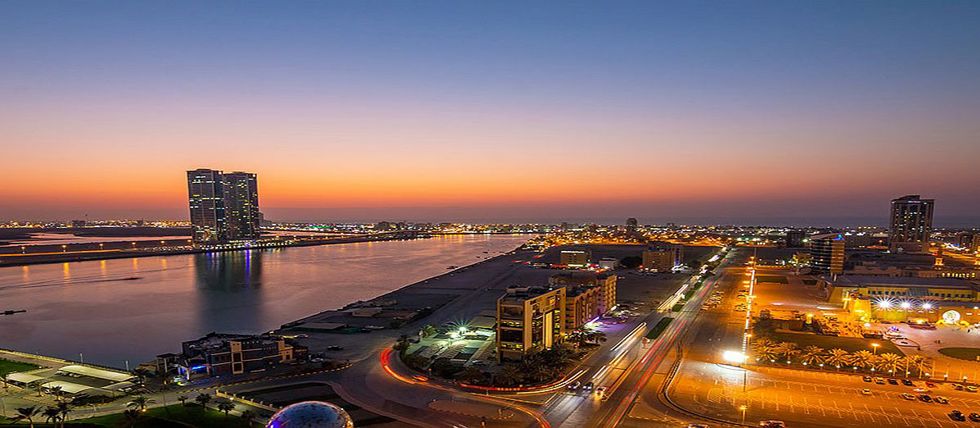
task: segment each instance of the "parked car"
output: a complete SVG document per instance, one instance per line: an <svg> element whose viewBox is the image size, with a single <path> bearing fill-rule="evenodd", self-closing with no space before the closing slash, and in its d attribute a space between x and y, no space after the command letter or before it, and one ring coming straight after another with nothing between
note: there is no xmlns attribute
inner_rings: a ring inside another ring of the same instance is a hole
<svg viewBox="0 0 980 428"><path fill-rule="evenodd" d="M928 381L925 383L927 387L931 388L935 388L936 386L937 385L932 382L928 382Z"/></svg>
<svg viewBox="0 0 980 428"><path fill-rule="evenodd" d="M875 383L880 385L884 385L886 383L885 379L880 377L876 377L875 379Z"/></svg>
<svg viewBox="0 0 980 428"><path fill-rule="evenodd" d="M903 398L910 401L915 400L916 397L913 395L909 393L902 393L901 396Z"/></svg>
<svg viewBox="0 0 980 428"><path fill-rule="evenodd" d="M777 420L767 420L765 421L760 421L759 425L760 427L771 428L784 428L786 427L785 422Z"/></svg>
<svg viewBox="0 0 980 428"><path fill-rule="evenodd" d="M902 382L902 384L906 386L910 386L914 387L916 385L911 380L907 379L903 379ZM928 386L928 383L927 384Z"/></svg>
<svg viewBox="0 0 980 428"><path fill-rule="evenodd" d="M934 400L935 402L941 404L948 404L949 402L947 398L942 396L938 396L934 398Z"/></svg>
<svg viewBox="0 0 980 428"><path fill-rule="evenodd" d="M978 390L976 386L970 385L968 385L964 387L967 391L972 392L977 392Z"/></svg>
<svg viewBox="0 0 980 428"><path fill-rule="evenodd" d="M959 421L965 421L966 417L958 410L952 410L948 415L952 420Z"/></svg>
<svg viewBox="0 0 980 428"><path fill-rule="evenodd" d="M868 376L863 376L863 381L866 382L871 382L873 381L872 377Z"/></svg>
<svg viewBox="0 0 980 428"><path fill-rule="evenodd" d="M964 390L964 386L960 384L953 384L953 388L956 390Z"/></svg>
<svg viewBox="0 0 980 428"><path fill-rule="evenodd" d="M918 399L923 402L927 402L927 403L932 401L932 399L929 395L923 394L919 396Z"/></svg>
<svg viewBox="0 0 980 428"><path fill-rule="evenodd" d="M972 412L974 413L970 413L969 418L971 421L976 422L980 422L980 413Z"/></svg>
<svg viewBox="0 0 980 428"><path fill-rule="evenodd" d="M872 391L869 389L866 388L861 391L861 393L864 395L872 395Z"/></svg>

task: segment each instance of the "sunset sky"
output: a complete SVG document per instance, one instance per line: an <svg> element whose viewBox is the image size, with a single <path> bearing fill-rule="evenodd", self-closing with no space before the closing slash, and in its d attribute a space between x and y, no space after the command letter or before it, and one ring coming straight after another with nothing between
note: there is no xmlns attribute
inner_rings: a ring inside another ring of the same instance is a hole
<svg viewBox="0 0 980 428"><path fill-rule="evenodd" d="M349 221L405 220L414 221L618 221L630 215L644 222L783 223L886 222L889 199L909 193L936 198L937 224L980 225L980 2L687 1L683 2L498 2L372 1L328 2L90 2L0 1L0 219L187 218L185 170L205 167L258 173L262 211L272 220Z"/></svg>

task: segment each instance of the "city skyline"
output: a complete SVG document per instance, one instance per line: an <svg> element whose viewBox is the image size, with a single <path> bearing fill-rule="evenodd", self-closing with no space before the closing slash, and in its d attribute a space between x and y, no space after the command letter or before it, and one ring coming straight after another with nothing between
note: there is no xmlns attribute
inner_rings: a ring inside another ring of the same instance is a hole
<svg viewBox="0 0 980 428"><path fill-rule="evenodd" d="M5 23L0 48L9 66L0 71L0 139L4 140L7 183L0 192L0 218L14 219L131 218L180 219L187 217L183 171L204 166L252 171L263 176L263 211L268 219L287 221L609 221L636 216L644 222L836 224L887 224L888 201L903 194L921 194L937 200L935 226L980 225L978 128L980 55L976 50L980 6L969 3L849 3L728 5L701 3L620 3L618 7L435 3L419 5L326 3L279 7L270 3L236 5L90 3L0 4Z"/></svg>

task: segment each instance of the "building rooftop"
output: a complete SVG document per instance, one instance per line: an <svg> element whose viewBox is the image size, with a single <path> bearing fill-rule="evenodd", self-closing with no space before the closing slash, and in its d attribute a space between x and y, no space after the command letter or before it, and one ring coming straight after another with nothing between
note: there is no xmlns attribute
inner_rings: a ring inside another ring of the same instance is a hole
<svg viewBox="0 0 980 428"><path fill-rule="evenodd" d="M926 288L931 287L957 288L964 289L971 289L980 291L980 284L965 279L957 278L930 278L908 277L889 277L865 275L841 275L835 280L831 280L825 276L820 278L837 286L865 287L870 286L892 286Z"/></svg>

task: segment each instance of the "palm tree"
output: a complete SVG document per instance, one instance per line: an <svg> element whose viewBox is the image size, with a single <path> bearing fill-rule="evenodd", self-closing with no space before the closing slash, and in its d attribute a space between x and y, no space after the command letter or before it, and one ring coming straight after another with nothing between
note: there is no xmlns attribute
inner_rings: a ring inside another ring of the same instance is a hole
<svg viewBox="0 0 980 428"><path fill-rule="evenodd" d="M54 386L49 389L50 394L55 396L55 398L56 402L60 402L64 396L63 388L60 386Z"/></svg>
<svg viewBox="0 0 980 428"><path fill-rule="evenodd" d="M498 383L504 386L512 386L521 383L524 378L524 374L521 369L514 365L509 364L504 366L496 375L495 378Z"/></svg>
<svg viewBox="0 0 980 428"><path fill-rule="evenodd" d="M800 354L798 347L795 343L789 342L780 342L776 347L775 352L782 357L786 359L788 364L794 356Z"/></svg>
<svg viewBox="0 0 980 428"><path fill-rule="evenodd" d="M241 415L241 418L245 421L246 425L246 426L251 427L252 423L256 417L256 415L254 411L250 410L244 410Z"/></svg>
<svg viewBox="0 0 980 428"><path fill-rule="evenodd" d="M225 402L221 402L217 404L217 409L225 414L225 417L227 417L229 412L234 409L235 406L231 403L226 401Z"/></svg>
<svg viewBox="0 0 980 428"><path fill-rule="evenodd" d="M177 397L177 399L181 404L182 406L186 405L186 401L190 398L185 395L181 395Z"/></svg>
<svg viewBox="0 0 980 428"><path fill-rule="evenodd" d="M763 360L771 362L775 362L779 356L777 352L777 347L776 343L766 338L756 340L753 346L757 361Z"/></svg>
<svg viewBox="0 0 980 428"><path fill-rule="evenodd" d="M155 402L155 400L154 400L141 395L132 398L132 400L127 403L127 407L139 410L141 412L145 412L148 405Z"/></svg>
<svg viewBox="0 0 980 428"><path fill-rule="evenodd" d="M904 363L903 358L893 353L886 353L879 356L880 360L880 367L883 371L887 371L891 374L895 374L898 370Z"/></svg>
<svg viewBox="0 0 980 428"><path fill-rule="evenodd" d="M140 416L140 412L135 409L128 409L123 412L123 414L129 424L130 428L134 427L136 422Z"/></svg>
<svg viewBox="0 0 980 428"><path fill-rule="evenodd" d="M57 404L56 408L61 416L61 421L60 426L63 428L68 418L68 416L73 410L71 404L64 402L62 402Z"/></svg>
<svg viewBox="0 0 980 428"><path fill-rule="evenodd" d="M207 405L212 399L211 395L206 393L200 393L195 399L195 401L199 403L201 407L206 409Z"/></svg>
<svg viewBox="0 0 980 428"><path fill-rule="evenodd" d="M463 371L456 375L456 379L465 383L476 383L481 381L484 377L484 373L480 370L475 367L470 366L464 369Z"/></svg>
<svg viewBox="0 0 980 428"><path fill-rule="evenodd" d="M43 410L42 414L45 418L46 422L51 423L57 424L60 419L60 412L58 408L49 406Z"/></svg>
<svg viewBox="0 0 980 428"><path fill-rule="evenodd" d="M30 406L28 407L15 408L17 413L14 418L14 421L27 420L29 424L30 428L34 428L33 422L33 418L37 416L42 413L42 409L37 406Z"/></svg>
<svg viewBox="0 0 980 428"><path fill-rule="evenodd" d="M802 351L801 356L801 360L804 365L808 365L812 366L821 364L824 360L824 349L813 345L805 347Z"/></svg>
<svg viewBox="0 0 980 428"><path fill-rule="evenodd" d="M850 361L853 366L865 368L870 368L874 367L875 356L872 352L865 350L861 350L851 354Z"/></svg>
<svg viewBox="0 0 980 428"><path fill-rule="evenodd" d="M829 364L835 366L839 370L842 365L847 365L850 360L850 354L842 349L838 348L834 348L829 351L825 361Z"/></svg>

